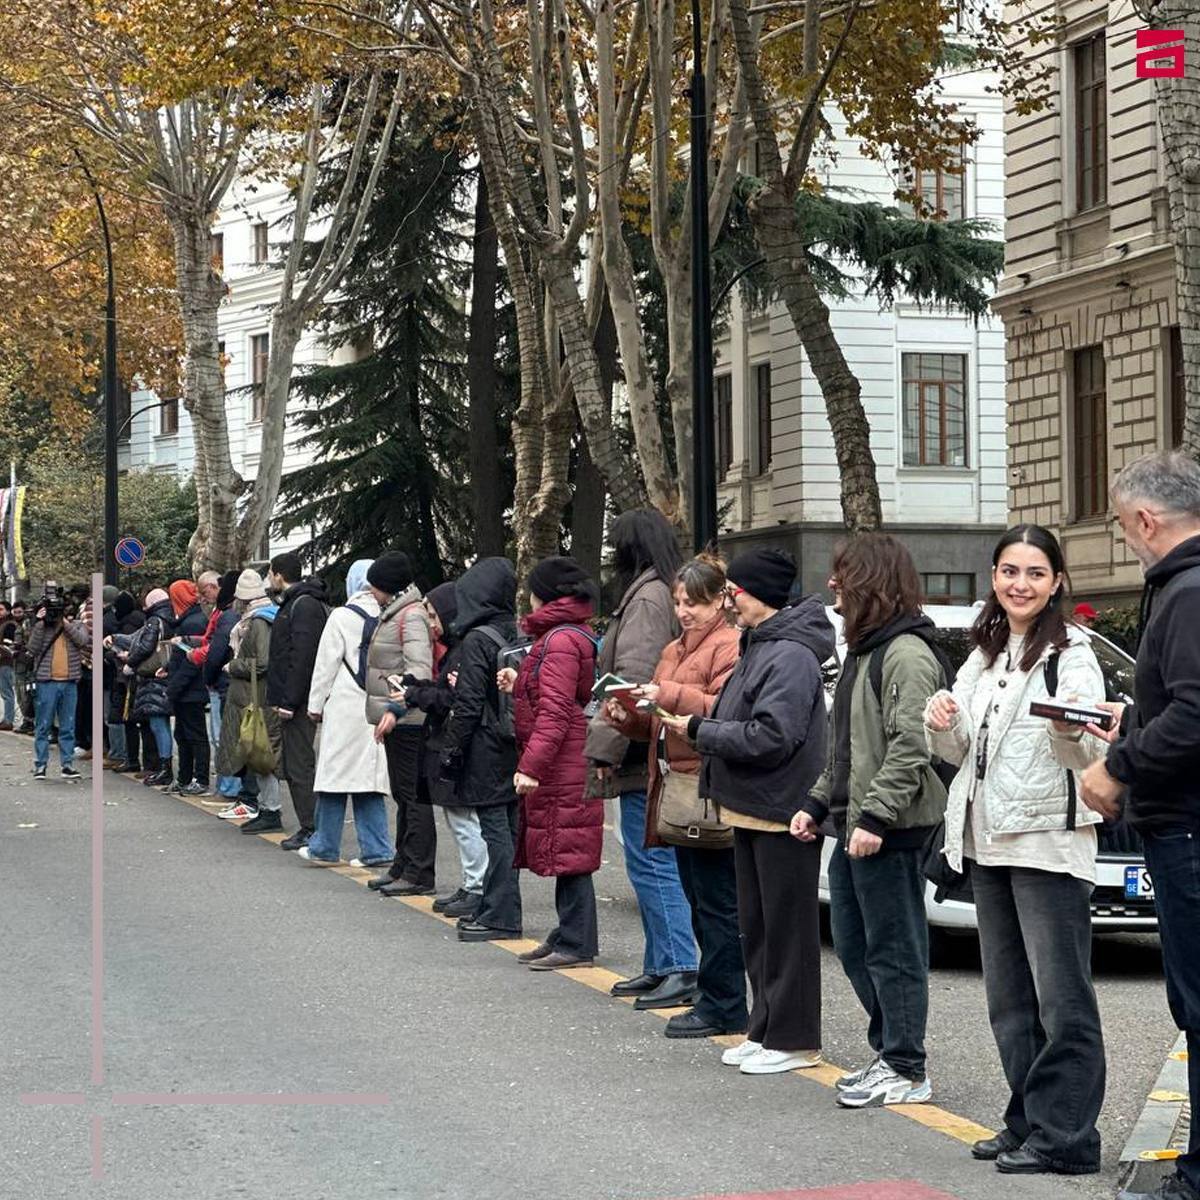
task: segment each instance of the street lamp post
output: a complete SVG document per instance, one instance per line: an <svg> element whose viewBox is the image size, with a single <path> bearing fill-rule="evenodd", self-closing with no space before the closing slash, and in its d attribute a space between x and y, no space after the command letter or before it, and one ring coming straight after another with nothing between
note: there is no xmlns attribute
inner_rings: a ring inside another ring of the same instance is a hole
<svg viewBox="0 0 1200 1200"><path fill-rule="evenodd" d="M107 279L105 334L104 399L105 460L104 475L104 520L103 575L105 584L117 584L117 566L114 556L118 524L118 392L117 357L117 324L115 280L110 232L100 191L81 154L76 150L76 156L95 198L104 243Z"/></svg>
<svg viewBox="0 0 1200 1200"><path fill-rule="evenodd" d="M700 0L692 0L693 67L690 94L691 172L692 330L693 470L693 519L694 542L697 553L717 541L716 463L713 394L713 363L710 254L708 220L708 161L707 112Z"/></svg>

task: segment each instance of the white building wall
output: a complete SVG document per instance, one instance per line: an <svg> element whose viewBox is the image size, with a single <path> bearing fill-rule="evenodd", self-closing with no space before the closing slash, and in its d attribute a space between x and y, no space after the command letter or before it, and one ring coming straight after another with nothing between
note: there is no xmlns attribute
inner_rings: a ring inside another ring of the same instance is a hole
<svg viewBox="0 0 1200 1200"><path fill-rule="evenodd" d="M288 236L286 222L290 209L287 191L260 187L242 179L230 191L229 202L214 224L213 232L223 235L224 278L229 290L218 317L219 339L224 343L226 399L231 454L234 467L248 482L256 476L261 450L261 424L252 420L252 337L269 333L272 307L278 295L280 272L269 265L254 263L253 226L262 221L268 222L271 262L276 259L276 244ZM128 441L121 446L120 468L171 471L185 478L193 472L194 448L190 416L180 403L177 433L162 434L162 409L154 408L133 416ZM303 405L294 397L289 404L289 421L285 431L284 475L311 461L311 453L298 444L304 433L290 418ZM343 355L332 356L322 340L310 330L302 336L295 355L295 370L339 360ZM271 555L305 543L310 534L299 528L283 539L272 533L266 548ZM152 392L136 391L132 398L132 412L159 399Z"/></svg>
<svg viewBox="0 0 1200 1200"><path fill-rule="evenodd" d="M999 320L987 316L978 322L954 312L924 310L906 301L882 313L875 298L860 296L830 305L833 328L850 365L862 386L862 400L870 425L885 523L906 530L914 526L994 529L1005 523L1007 509L1003 329ZM716 373L732 372L733 418L733 463L720 490L721 527L735 546L741 534L776 530L782 544L784 528L841 524L840 475L823 399L783 303L772 304L767 312L748 312L735 291L727 333L716 342ZM966 354L968 361L968 465L960 468L914 468L902 466L901 354L920 351ZM1004 235L1003 114L1000 98L984 93L993 76L977 72L948 80L945 97L975 119L983 135L967 154L966 215L993 221L997 240ZM827 114L835 132L836 154L824 171L824 182L836 198L893 205L896 181L884 166L862 155L837 112ZM772 367L772 465L766 474L753 474L755 424L751 396L753 366L768 358ZM811 581L817 574L802 561L802 570Z"/></svg>

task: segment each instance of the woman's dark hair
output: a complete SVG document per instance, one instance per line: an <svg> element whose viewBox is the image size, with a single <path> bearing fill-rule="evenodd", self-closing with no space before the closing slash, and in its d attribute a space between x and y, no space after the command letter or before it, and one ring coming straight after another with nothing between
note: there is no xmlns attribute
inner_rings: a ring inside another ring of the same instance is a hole
<svg viewBox="0 0 1200 1200"><path fill-rule="evenodd" d="M637 509L621 514L613 523L611 534L614 551L614 564L623 592L644 570L653 569L660 579L669 587L683 561L676 530L657 509Z"/></svg>
<svg viewBox="0 0 1200 1200"><path fill-rule="evenodd" d="M1054 534L1044 527L1034 524L1021 524L1006 532L997 543L992 556L993 569L997 568L1005 549L1019 543L1031 545L1045 555L1055 576L1062 574L1063 581L1051 596L1048 603L1035 619L1025 637L1024 651L1019 665L1022 672L1031 670L1048 646L1062 650L1068 643L1068 633L1063 611L1069 586L1069 579L1061 546ZM993 589L972 629L972 640L982 650L989 668L1007 647L1010 634L1008 615L1000 603Z"/></svg>
<svg viewBox="0 0 1200 1200"><path fill-rule="evenodd" d="M865 533L855 537L840 548L835 555L831 574L838 581L846 643L852 647L897 617L920 614L924 600L923 589L910 553L905 545L889 534Z"/></svg>
<svg viewBox="0 0 1200 1200"><path fill-rule="evenodd" d="M676 573L673 582L674 586L682 586L689 600L695 604L710 603L722 595L726 585L725 562L713 554L702 553L684 563Z"/></svg>

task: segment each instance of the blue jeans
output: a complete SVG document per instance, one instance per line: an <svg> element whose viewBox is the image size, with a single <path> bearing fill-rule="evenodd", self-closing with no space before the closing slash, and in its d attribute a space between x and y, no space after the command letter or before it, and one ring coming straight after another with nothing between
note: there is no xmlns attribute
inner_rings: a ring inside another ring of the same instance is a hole
<svg viewBox="0 0 1200 1200"><path fill-rule="evenodd" d="M15 700L15 679L14 668L10 665L0 666L0 700L3 704L3 721L8 724L14 724Z"/></svg>
<svg viewBox="0 0 1200 1200"><path fill-rule="evenodd" d="M223 700L221 692L216 689L209 689L208 729L210 741L213 747L214 763L221 732ZM241 780L236 776L216 775L216 794L233 799L241 791Z"/></svg>
<svg viewBox="0 0 1200 1200"><path fill-rule="evenodd" d="M35 767L45 767L48 763L50 730L57 716L60 759L63 767L72 765L75 749L75 725L78 687L75 681L48 681L37 683L35 710Z"/></svg>
<svg viewBox="0 0 1200 1200"><path fill-rule="evenodd" d="M389 834L386 803L382 793L333 793L321 792L316 794L316 828L308 843L311 856L329 861L337 861L340 857L347 796L353 801L355 825L360 852L359 856L364 863L383 866L391 864L394 851Z"/></svg>
<svg viewBox="0 0 1200 1200"><path fill-rule="evenodd" d="M625 792L620 795L620 817L627 875L636 893L645 941L643 969L646 974L659 975L698 970L698 955L692 931L692 913L680 881L675 853L672 847L645 848L647 794L643 792Z"/></svg>
<svg viewBox="0 0 1200 1200"><path fill-rule="evenodd" d="M128 760L128 750L125 724L118 722L109 722L107 725L109 754L113 759L117 759L123 762Z"/></svg>
<svg viewBox="0 0 1200 1200"><path fill-rule="evenodd" d="M918 1082L926 1076L925 1038L928 1008L928 930L924 899L925 881L920 867L921 849L886 849L868 858L852 859L846 854L839 837L829 863L830 914L834 946L849 981L868 1016L868 1043L899 1075Z"/></svg>
<svg viewBox="0 0 1200 1200"><path fill-rule="evenodd" d="M1200 1110L1200 959L1196 958L1200 941L1200 833L1183 827L1143 833L1145 858L1154 884L1168 1000L1173 1019L1187 1037L1189 1090L1193 1114L1187 1150L1176 1162L1177 1171L1194 1190L1200 1191L1200 1124L1196 1115Z"/></svg>
<svg viewBox="0 0 1200 1200"><path fill-rule="evenodd" d="M159 716L151 716L148 721L163 768L169 767L173 752L173 742L169 716L161 715Z"/></svg>

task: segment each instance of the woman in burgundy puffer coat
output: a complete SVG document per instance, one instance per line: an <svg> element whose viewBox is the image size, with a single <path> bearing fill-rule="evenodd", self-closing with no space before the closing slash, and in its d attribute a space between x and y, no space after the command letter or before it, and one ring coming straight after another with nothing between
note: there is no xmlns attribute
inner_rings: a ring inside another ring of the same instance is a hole
<svg viewBox="0 0 1200 1200"><path fill-rule="evenodd" d="M595 641L584 625L594 614L597 591L593 582L572 558L549 558L536 565L529 576L532 612L521 622L525 632L536 639L518 672L502 671L502 686L512 687L519 760L514 785L522 803L515 864L544 877L555 877L558 925L538 948L519 957L537 971L590 965L598 950L597 914L592 875L600 866L604 813L603 800L585 798L586 768L583 752L587 731L586 709L594 685Z"/></svg>

